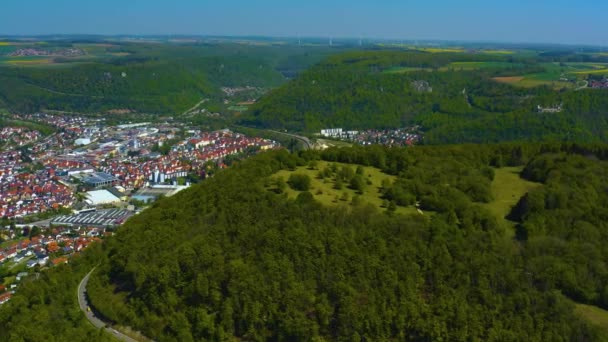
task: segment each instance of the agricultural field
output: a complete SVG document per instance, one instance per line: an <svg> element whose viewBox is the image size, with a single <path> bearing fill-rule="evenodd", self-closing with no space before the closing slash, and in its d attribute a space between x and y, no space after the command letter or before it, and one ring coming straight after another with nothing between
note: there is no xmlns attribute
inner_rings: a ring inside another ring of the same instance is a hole
<svg viewBox="0 0 608 342"><path fill-rule="evenodd" d="M585 76L591 74L608 74L608 64L602 63L569 63L568 66L577 70L569 72L572 74L581 75Z"/></svg>
<svg viewBox="0 0 608 342"><path fill-rule="evenodd" d="M52 59L44 57L22 57L24 58L16 57L0 58L0 65L11 66L34 66L54 64L54 62Z"/></svg>
<svg viewBox="0 0 608 342"><path fill-rule="evenodd" d="M574 84L569 82L563 81L555 81L543 80L531 78L520 76L514 77L500 77L492 78L496 81L500 83L505 83L520 87L527 88L532 88L542 86L548 86L552 88L557 90L565 88L569 89L574 87Z"/></svg>
<svg viewBox="0 0 608 342"><path fill-rule="evenodd" d="M58 62L52 57L6 57L0 56L0 67L7 67L30 68L70 68L88 63L82 59L71 61L66 62L64 61Z"/></svg>
<svg viewBox="0 0 608 342"><path fill-rule="evenodd" d="M553 81L567 78L568 79L576 78L575 74L576 75L582 75L587 73L590 71L597 70L599 64L593 63L543 63L542 65L546 70L544 73L534 74L527 77L533 77L534 79L543 80Z"/></svg>
<svg viewBox="0 0 608 342"><path fill-rule="evenodd" d="M40 109L92 113L128 108L141 113L183 113L204 98L212 98L215 102L203 109L229 117L247 110L240 102L259 98L269 89L279 86L286 81L285 71L294 75L324 56L321 52L299 49L268 47L257 47L233 44L201 45L114 42L102 40L90 43L75 42L67 40L48 43L43 46L34 41L20 42L21 46L1 46L6 52L0 54L0 95L3 99L3 106L15 111L32 112ZM256 90L231 95L229 105L218 104L224 97L221 87L236 88L251 87ZM8 49L37 49L41 51L22 51L23 56L10 56ZM230 111L227 106L239 104ZM37 69L44 69L50 71L44 73ZM209 120L204 116L201 121Z"/></svg>
<svg viewBox="0 0 608 342"><path fill-rule="evenodd" d="M121 45L105 43L96 43L56 44L39 41L17 42L3 42L0 42L0 66L23 67L75 66L84 63L99 62L103 62L107 60L130 56L133 53L126 51L121 51ZM8 55L17 50L26 48L39 49L43 49L51 52L51 55L23 56L12 56ZM56 55L57 52L69 48L82 50L83 54L77 55Z"/></svg>
<svg viewBox="0 0 608 342"><path fill-rule="evenodd" d="M409 67L393 67L383 71L383 73L388 74L401 74L413 72L424 71L431 71L433 70L429 68Z"/></svg>
<svg viewBox="0 0 608 342"><path fill-rule="evenodd" d="M421 51L435 54L446 53L466 53L481 54L503 56L519 54L525 53L531 55L537 55L537 51L523 50L516 51L509 49L503 49L499 47L485 47L469 46L471 47L463 46L423 46L411 44L397 43L389 44L391 43L376 44L380 47L396 47L414 51Z"/></svg>
<svg viewBox="0 0 608 342"><path fill-rule="evenodd" d="M439 69L442 71L454 70L459 71L467 71L487 69L507 69L520 68L524 65L519 63L499 62L452 62L446 66Z"/></svg>
<svg viewBox="0 0 608 342"><path fill-rule="evenodd" d="M417 50L432 53L464 53L466 49L460 48L438 48L440 47L434 48L426 48L416 47L413 49Z"/></svg>
<svg viewBox="0 0 608 342"><path fill-rule="evenodd" d="M19 49L26 48L41 49L48 50L52 53L58 50L66 48L66 46L56 46L43 42L0 42L0 67L55 67L59 66L62 67L78 65L80 63L84 60L99 57L94 55L88 55L86 48L81 49L87 53L83 56L65 56L47 55L25 56L10 56L11 53ZM73 48L80 48L80 46L72 45ZM90 45L82 45L86 46Z"/></svg>
<svg viewBox="0 0 608 342"><path fill-rule="evenodd" d="M494 80L498 82L511 84L516 86L525 87L533 87L547 85L556 89L567 88L573 88L577 85L577 81L584 80L590 74L599 75L608 74L608 64L600 63L559 63L542 63L541 65L545 70L545 72L507 77L495 77Z"/></svg>
<svg viewBox="0 0 608 342"><path fill-rule="evenodd" d="M299 167L292 171L287 170L283 170L279 172L272 178L276 179L282 178L286 183L292 174L303 174L309 176L311 180L310 191L316 200L325 205L332 206L341 205L351 205L353 199L357 194L355 190L349 188L348 184L344 184L340 189L336 189L336 180L332 178L319 179L318 175L320 171L335 164L338 170L345 166L352 168L353 172L358 167L355 165L319 161L314 169L306 166ZM381 196L382 181L387 179L392 183L396 178L395 176L387 175L380 170L372 167L364 167L364 177L368 182L363 193L358 195L360 200L362 205L370 204L376 207L380 210L386 210L385 203ZM415 207L403 207L397 206L396 213L405 214L414 214L418 213ZM293 189L287 185L285 191L289 197L295 199L300 192Z"/></svg>
<svg viewBox="0 0 608 342"><path fill-rule="evenodd" d="M512 55L516 53L515 51L509 50L482 50L478 52L480 52L485 54L504 55Z"/></svg>
<svg viewBox="0 0 608 342"><path fill-rule="evenodd" d="M521 81L526 77L523 76L508 76L504 77L495 77L492 79L500 83L513 84L515 84Z"/></svg>
<svg viewBox="0 0 608 342"><path fill-rule="evenodd" d="M448 47L444 48L438 47L422 47L408 46L408 48L415 50L427 52L432 53L461 53L472 52L481 54L496 55L513 55L517 53L516 51L504 49L471 49L460 47Z"/></svg>

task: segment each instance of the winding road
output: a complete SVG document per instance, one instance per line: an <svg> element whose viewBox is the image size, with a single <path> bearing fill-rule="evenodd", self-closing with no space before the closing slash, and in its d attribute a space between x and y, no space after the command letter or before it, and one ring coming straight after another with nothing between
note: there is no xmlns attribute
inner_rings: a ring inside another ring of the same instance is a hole
<svg viewBox="0 0 608 342"><path fill-rule="evenodd" d="M277 131L273 130L268 130L271 132L283 135L288 136L300 141L305 145L305 149L312 149L312 144L308 138L303 136L296 135L294 134Z"/></svg>
<svg viewBox="0 0 608 342"><path fill-rule="evenodd" d="M88 283L89 279L95 268L94 268L83 278L78 287L78 300L80 308L83 312L89 322L99 329L103 329L117 339L121 341L134 342L138 342L130 337L125 335L111 327L109 324L103 321L98 317L94 313L90 308L86 294L86 287Z"/></svg>
<svg viewBox="0 0 608 342"><path fill-rule="evenodd" d="M188 114L196 109L202 104L210 100L208 99L204 99L200 101L197 104L183 113L181 114L184 115Z"/></svg>

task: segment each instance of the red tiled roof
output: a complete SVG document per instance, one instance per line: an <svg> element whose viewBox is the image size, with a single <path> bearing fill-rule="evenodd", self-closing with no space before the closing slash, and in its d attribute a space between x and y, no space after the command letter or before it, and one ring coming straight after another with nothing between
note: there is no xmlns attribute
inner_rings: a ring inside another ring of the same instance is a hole
<svg viewBox="0 0 608 342"><path fill-rule="evenodd" d="M6 302L7 301L12 297L12 293L8 292L7 293L1 294L0 297L0 303Z"/></svg>
<svg viewBox="0 0 608 342"><path fill-rule="evenodd" d="M66 264L68 263L68 259L65 257L61 257L59 258L58 258L51 260L51 263L56 266L57 265L62 263Z"/></svg>

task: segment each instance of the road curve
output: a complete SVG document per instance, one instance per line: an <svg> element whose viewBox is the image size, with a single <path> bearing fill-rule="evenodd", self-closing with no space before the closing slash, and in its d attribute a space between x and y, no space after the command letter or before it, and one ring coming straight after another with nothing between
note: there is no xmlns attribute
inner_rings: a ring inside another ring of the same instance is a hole
<svg viewBox="0 0 608 342"><path fill-rule="evenodd" d="M79 306L80 308L89 322L99 329L104 329L108 333L113 336L117 339L121 341L132 342L137 342L137 341L129 337L114 329L108 324L100 319L101 318L96 317L93 311L89 310L90 306L86 294L86 287L88 283L89 279L95 268L94 268L83 278L78 287L78 293L77 291Z"/></svg>
<svg viewBox="0 0 608 342"><path fill-rule="evenodd" d="M269 130L270 132L277 133L283 135L288 136L300 141L305 145L305 149L312 149L312 144L308 138L303 136L296 135L294 134L277 131L273 130Z"/></svg>

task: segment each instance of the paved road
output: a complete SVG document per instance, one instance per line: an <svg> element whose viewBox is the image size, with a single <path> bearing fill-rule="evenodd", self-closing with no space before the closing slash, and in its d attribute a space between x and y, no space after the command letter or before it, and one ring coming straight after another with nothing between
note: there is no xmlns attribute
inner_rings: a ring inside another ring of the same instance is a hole
<svg viewBox="0 0 608 342"><path fill-rule="evenodd" d="M185 115L193 111L199 107L202 104L210 100L208 99L204 99L200 101L196 104L196 105L182 113L182 115Z"/></svg>
<svg viewBox="0 0 608 342"><path fill-rule="evenodd" d="M582 86L576 88L575 90L581 90L587 88L589 86L589 82L586 80L584 80L585 84Z"/></svg>
<svg viewBox="0 0 608 342"><path fill-rule="evenodd" d="M92 269L82 280L78 288L78 300L80 308L83 312L88 320L98 329L104 329L108 333L112 335L117 339L121 341L132 342L137 342L137 341L127 336L112 328L106 323L94 315L93 311L89 311L89 304L86 295L86 288L89 279L95 268Z"/></svg>
<svg viewBox="0 0 608 342"><path fill-rule="evenodd" d="M268 130L270 129L266 130L266 131L282 135L291 137L302 142L304 144L304 148L307 149L312 149L313 145L307 137L279 131L273 130ZM235 125L234 127L248 128L252 127L240 126ZM258 129L261 130L265 130L263 129Z"/></svg>
<svg viewBox="0 0 608 342"><path fill-rule="evenodd" d="M278 131L270 130L271 132L276 133L283 135L289 136L296 139L301 141L305 145L305 149L312 149L312 144L308 138L306 137L288 133Z"/></svg>

